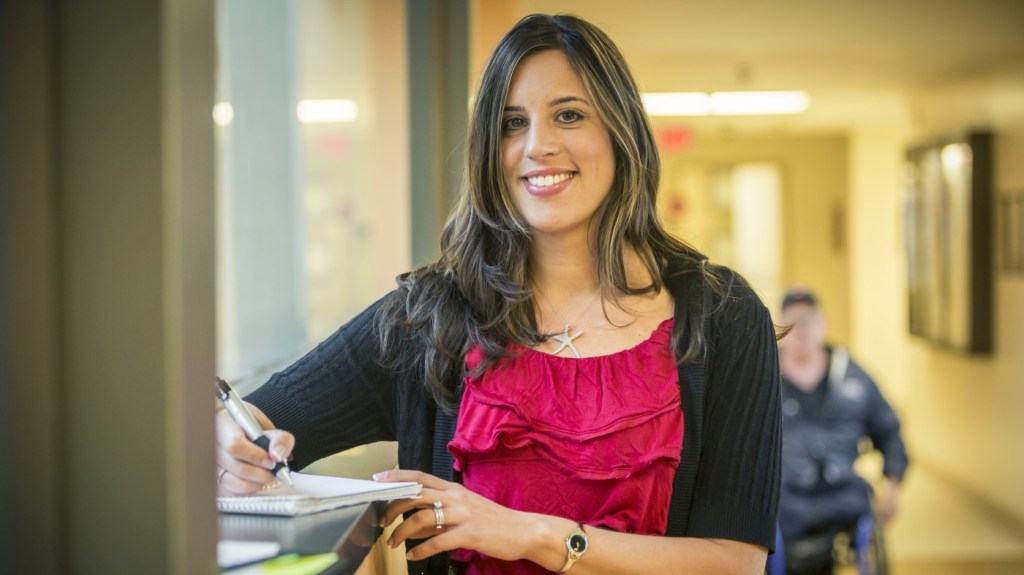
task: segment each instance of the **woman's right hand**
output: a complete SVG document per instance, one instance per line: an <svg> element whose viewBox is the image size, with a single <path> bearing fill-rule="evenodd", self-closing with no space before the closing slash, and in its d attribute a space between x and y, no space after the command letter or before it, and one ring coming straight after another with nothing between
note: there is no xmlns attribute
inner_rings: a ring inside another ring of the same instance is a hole
<svg viewBox="0 0 1024 575"><path fill-rule="evenodd" d="M277 480L271 471L276 465L276 460L287 461L293 449L295 440L291 433L277 429L261 410L246 402L246 406L266 431L264 432L270 440L270 454L250 441L242 430L225 410L221 410L216 414L217 460L217 473L218 495L225 496L247 495L261 490L264 486Z"/></svg>

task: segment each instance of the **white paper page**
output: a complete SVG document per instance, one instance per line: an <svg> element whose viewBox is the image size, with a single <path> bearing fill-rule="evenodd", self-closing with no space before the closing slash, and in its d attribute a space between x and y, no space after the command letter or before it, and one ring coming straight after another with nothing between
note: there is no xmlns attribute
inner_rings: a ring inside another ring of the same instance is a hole
<svg viewBox="0 0 1024 575"><path fill-rule="evenodd" d="M280 543L274 542L244 541L224 540L217 543L217 562L222 569L271 558L277 555L280 551Z"/></svg>
<svg viewBox="0 0 1024 575"><path fill-rule="evenodd" d="M258 495L275 496L306 495L323 499L340 496L384 490L406 486L415 485L415 482L395 482L381 483L368 480L292 473L292 477L295 484L294 488L282 485L276 488L262 492Z"/></svg>

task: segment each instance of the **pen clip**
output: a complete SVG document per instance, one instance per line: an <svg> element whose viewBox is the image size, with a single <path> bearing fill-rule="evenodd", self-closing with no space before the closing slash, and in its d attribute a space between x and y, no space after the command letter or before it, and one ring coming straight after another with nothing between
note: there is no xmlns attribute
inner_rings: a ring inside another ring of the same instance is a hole
<svg viewBox="0 0 1024 575"><path fill-rule="evenodd" d="M216 385L218 397L222 402L226 401L230 395L232 389L226 381L219 377L216 377Z"/></svg>

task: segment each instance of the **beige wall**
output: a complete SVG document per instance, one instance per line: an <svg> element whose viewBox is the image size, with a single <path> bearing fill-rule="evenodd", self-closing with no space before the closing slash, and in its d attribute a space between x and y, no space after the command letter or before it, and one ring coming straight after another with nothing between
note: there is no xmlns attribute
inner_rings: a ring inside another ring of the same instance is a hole
<svg viewBox="0 0 1024 575"><path fill-rule="evenodd" d="M995 311L995 352L988 356L968 356L936 348L907 334L904 261L899 242L903 232L899 216L898 158L905 144L961 134L969 129L988 128L994 132L994 193L1024 189L1024 77L1024 63L1011 63L924 88L908 97L912 123L907 133L879 128L862 130L853 135L851 147L852 196L851 233L851 288L855 321L852 326L853 346L866 363L885 376L883 383L901 409L912 457L1018 517L1024 519L1024 462L1018 442L1024 435L1024 353L1024 277L996 272L994 285Z"/></svg>
<svg viewBox="0 0 1024 575"><path fill-rule="evenodd" d="M906 377L906 337L907 321L905 260L903 256L902 211L899 177L906 131L898 127L874 126L857 129L851 133L849 161L850 169L850 242L851 348L860 363L872 374L897 410L901 411L909 395L909 383Z"/></svg>
<svg viewBox="0 0 1024 575"><path fill-rule="evenodd" d="M1024 458L1018 442L1024 435L1024 353L1024 277L996 273L994 285L995 352L989 357L972 358L932 348L916 340L909 345L908 366L914 392L913 425L910 436L920 457L967 486L1001 504L1019 518L1024 518ZM1024 63L1014 63L921 92L911 99L918 124L914 134L922 138L937 137L974 127L990 127L994 133L994 193L1024 189Z"/></svg>
<svg viewBox="0 0 1024 575"><path fill-rule="evenodd" d="M470 12L470 36L469 89L471 96L475 93L485 66L492 52L500 40L519 19L514 2L502 0L470 0L469 6Z"/></svg>
<svg viewBox="0 0 1024 575"><path fill-rule="evenodd" d="M843 135L758 136L724 137L699 133L693 136L693 146L681 152L663 154L662 196L687 192L688 182L680 181L679 174L707 173L712 168L747 162L769 162L777 164L782 172L782 232L783 286L795 283L808 284L820 295L830 326L830 339L846 345L849 340L849 291L845 220L848 181L847 164L847 138ZM703 233L699 230L674 229L673 232L701 247ZM766 302L775 313L779 302ZM664 126L655 123L656 132Z"/></svg>

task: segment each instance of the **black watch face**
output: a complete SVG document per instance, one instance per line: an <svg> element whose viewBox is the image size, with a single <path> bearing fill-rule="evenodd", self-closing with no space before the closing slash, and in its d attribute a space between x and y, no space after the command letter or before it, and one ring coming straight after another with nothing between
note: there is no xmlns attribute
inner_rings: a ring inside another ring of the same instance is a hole
<svg viewBox="0 0 1024 575"><path fill-rule="evenodd" d="M580 534L572 534L569 539L569 545L572 550L577 553L581 553L586 550L587 544L587 540L585 536Z"/></svg>

